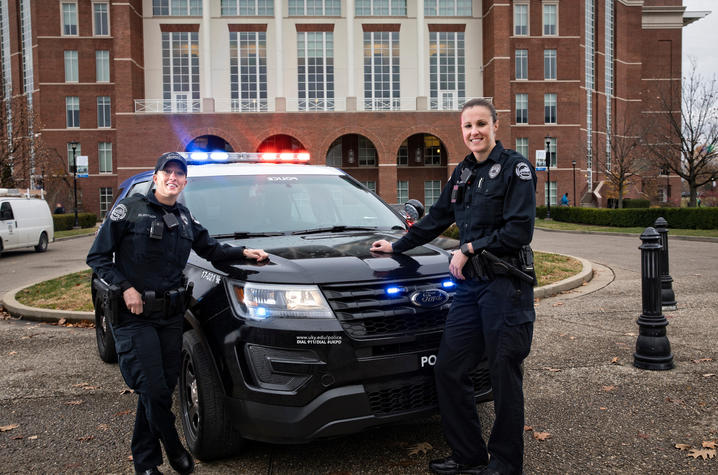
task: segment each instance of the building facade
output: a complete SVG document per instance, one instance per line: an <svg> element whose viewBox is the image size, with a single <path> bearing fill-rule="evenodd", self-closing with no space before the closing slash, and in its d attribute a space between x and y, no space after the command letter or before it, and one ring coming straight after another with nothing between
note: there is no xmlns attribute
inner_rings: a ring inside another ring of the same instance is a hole
<svg viewBox="0 0 718 475"><path fill-rule="evenodd" d="M611 163L611 131L628 119L653 113L656 105L645 99L664 85L681 85L681 33L684 11L681 0L122 0L1 0L3 98L24 96L39 118L30 134L41 134L43 145L65 159L69 170L76 156L88 156L87 176L77 180L82 209L104 215L124 178L152 168L158 155L170 150L309 151L312 163L341 167L391 203L417 198L430 205L466 152L460 133L458 112L465 100L475 97L491 98L500 115L499 141L536 162L537 152L548 150L549 173L540 170L536 202L556 204L565 191L572 200L604 206L611 193L604 174ZM679 203L680 179L651 171L632 183L627 195Z"/></svg>

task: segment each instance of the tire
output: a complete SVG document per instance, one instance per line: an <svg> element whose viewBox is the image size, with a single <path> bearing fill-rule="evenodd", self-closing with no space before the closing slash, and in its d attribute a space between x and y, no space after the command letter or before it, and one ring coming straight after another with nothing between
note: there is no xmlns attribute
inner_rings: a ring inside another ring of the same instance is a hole
<svg viewBox="0 0 718 475"><path fill-rule="evenodd" d="M115 346L114 337L110 329L108 320L105 315L104 308L99 298L95 302L95 320L96 338L99 356L104 362L112 364L117 362L118 358Z"/></svg>
<svg viewBox="0 0 718 475"><path fill-rule="evenodd" d="M39 239L38 243L35 247L35 251L38 252L44 252L47 250L48 244L48 237L46 233L42 232Z"/></svg>
<svg viewBox="0 0 718 475"><path fill-rule="evenodd" d="M196 458L206 461L236 455L240 450L244 442L239 433L234 430L231 419L224 405L224 390L213 366L210 353L201 340L196 330L190 330L183 335L182 359L179 386L182 425L188 447Z"/></svg>

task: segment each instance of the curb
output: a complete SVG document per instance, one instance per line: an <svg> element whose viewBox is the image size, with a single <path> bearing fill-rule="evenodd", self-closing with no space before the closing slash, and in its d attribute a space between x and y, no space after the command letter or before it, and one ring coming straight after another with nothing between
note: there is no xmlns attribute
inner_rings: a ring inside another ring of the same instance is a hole
<svg viewBox="0 0 718 475"><path fill-rule="evenodd" d="M548 232L554 232L576 234L591 234L596 235L619 236L633 236L638 239L640 235L633 233L608 232L579 230L567 230L553 229L536 226L535 229ZM718 238L714 237L690 236L676 235L670 234L670 228L669 230L668 237L672 239L688 241L709 242L718 243Z"/></svg>
<svg viewBox="0 0 718 475"><path fill-rule="evenodd" d="M36 284L30 284L27 286L15 289L8 292L3 296L1 303L5 311L16 317L27 320L38 321L58 321L63 318L70 322L90 321L94 322L95 316L94 312L76 311L48 309L27 306L17 301L15 295L22 290Z"/></svg>
<svg viewBox="0 0 718 475"><path fill-rule="evenodd" d="M89 321L94 322L95 318L94 312L76 311L48 309L27 306L17 301L15 297L19 291L36 284L34 283L10 291L5 294L0 302L5 311L15 317L35 321L49 321L54 322L64 318L69 322ZM552 284L534 288L534 298L547 298L578 287L592 279L593 275L592 264L585 259L573 256L563 255L579 260L582 264L583 268L578 274Z"/></svg>

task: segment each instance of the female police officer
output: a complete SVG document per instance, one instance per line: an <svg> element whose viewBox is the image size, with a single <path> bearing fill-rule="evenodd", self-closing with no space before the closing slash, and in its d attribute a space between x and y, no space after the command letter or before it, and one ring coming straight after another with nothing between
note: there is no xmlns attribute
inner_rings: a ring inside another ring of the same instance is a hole
<svg viewBox="0 0 718 475"><path fill-rule="evenodd" d="M175 418L171 411L173 391L179 375L184 306L183 271L191 249L211 261L242 258L264 260L268 257L264 251L224 245L212 238L204 228L177 199L187 183L187 167L185 159L177 153L167 153L158 158L153 179L157 188L146 195L136 195L123 199L112 211L108 220L103 224L87 257L87 263L106 283L119 286L123 292L118 321L112 326L121 372L126 382L139 396L131 448L136 473L160 474L156 467L162 463L160 440L164 446L171 466L180 473L192 473L194 461L181 443L175 427Z"/></svg>
<svg viewBox="0 0 718 475"><path fill-rule="evenodd" d="M464 105L461 115L461 125L464 141L471 153L459 164L426 217L411 227L408 233L392 245L386 240L375 241L370 250L380 252L402 252L432 240L454 222L458 225L462 247L452 255L449 268L458 285L447 319L436 365L434 369L443 430L452 452L451 456L430 462L430 468L434 473L449 474L459 473L510 474L522 473L524 415L521 362L529 354L535 317L532 284L500 272L492 272L491 264L478 262L486 272L468 278L471 261L484 249L511 263L517 263L520 249L531 242L535 215L535 196L536 176L530 163L518 153L504 148L495 138L498 126L495 108L485 99L472 99ZM484 354L488 359L496 416L487 447L482 437L474 400L473 385L469 376Z"/></svg>

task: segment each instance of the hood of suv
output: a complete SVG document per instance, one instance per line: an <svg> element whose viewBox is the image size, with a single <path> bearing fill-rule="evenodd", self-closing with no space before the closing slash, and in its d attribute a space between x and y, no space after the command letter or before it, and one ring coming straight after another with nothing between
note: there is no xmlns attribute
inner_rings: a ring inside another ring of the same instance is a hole
<svg viewBox="0 0 718 475"><path fill-rule="evenodd" d="M277 236L225 241L231 244L263 249L271 256L267 264L250 264L242 263L216 264L216 269L232 278L267 283L320 284L324 283L403 279L447 273L450 253L442 248L458 247L458 241L440 238L431 244L420 246L402 254L378 254L369 251L372 243L379 239L386 239L392 242L401 237L402 233L366 232L344 232L290 236ZM197 256L193 255L190 262L201 267L211 266L199 264Z"/></svg>

